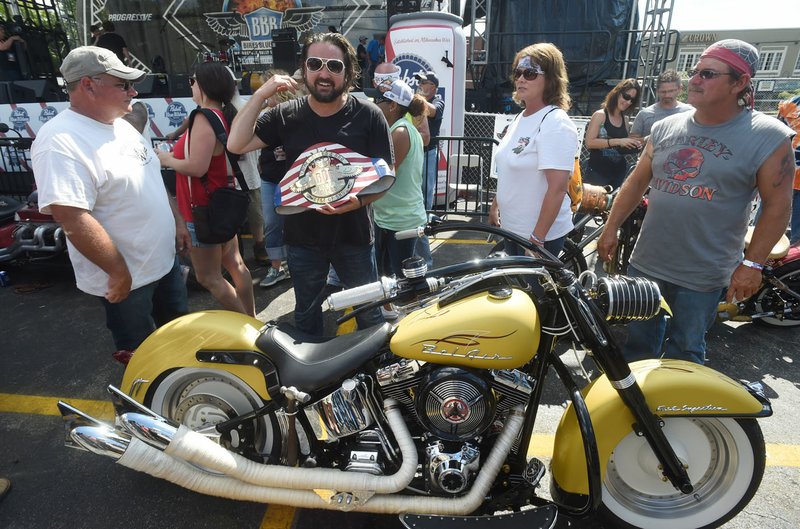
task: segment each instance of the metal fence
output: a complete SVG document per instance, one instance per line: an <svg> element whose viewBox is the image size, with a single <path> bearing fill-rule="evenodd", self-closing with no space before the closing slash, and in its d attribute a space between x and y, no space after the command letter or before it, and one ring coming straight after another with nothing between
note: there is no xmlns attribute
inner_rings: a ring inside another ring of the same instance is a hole
<svg viewBox="0 0 800 529"><path fill-rule="evenodd" d="M769 79L754 79L753 83L755 90L754 109L774 116L777 112L778 103L784 99L788 99L796 95L800 94L800 78L773 78Z"/></svg>
<svg viewBox="0 0 800 529"><path fill-rule="evenodd" d="M9 196L21 201L25 201L34 188L34 179L31 167L30 148L32 140L28 138L0 138L0 195Z"/></svg>

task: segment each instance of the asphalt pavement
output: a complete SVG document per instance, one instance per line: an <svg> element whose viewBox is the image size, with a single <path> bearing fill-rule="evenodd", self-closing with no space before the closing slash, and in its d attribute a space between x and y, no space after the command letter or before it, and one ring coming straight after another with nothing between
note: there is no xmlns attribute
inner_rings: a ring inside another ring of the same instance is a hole
<svg viewBox="0 0 800 529"><path fill-rule="evenodd" d="M116 465L113 461L63 446L64 430L54 402L61 399L98 410L98 415L108 411L106 385L120 383L124 368L111 359L113 345L104 324L101 303L77 291L67 262L7 268L12 286L0 288L0 323L3 337L0 341L0 474L11 478L14 488L0 504L0 528L21 529L78 528L82 529L201 528L281 529L401 527L396 517L302 510L226 500L200 495ZM762 487L746 510L724 527L739 529L752 528L789 529L800 527L800 508L796 499L800 475L800 368L797 363L800 338L800 329L772 329L750 324L716 324L708 336L710 366L735 378L762 382L776 414L760 422L768 444L768 465ZM255 288L259 320L290 319L293 302L291 278L268 289ZM478 242L458 240L435 248L435 265L446 264L484 254L489 246ZM565 397L557 388L548 388L536 432L545 439L554 431ZM190 290L190 309L219 308L209 294L201 290ZM256 281L267 271L250 260L247 254ZM569 352L565 356L576 370L578 362ZM601 527L592 520L576 526ZM535 454L546 461L548 453ZM329 330L336 325L328 318ZM572 526L564 520L559 527Z"/></svg>

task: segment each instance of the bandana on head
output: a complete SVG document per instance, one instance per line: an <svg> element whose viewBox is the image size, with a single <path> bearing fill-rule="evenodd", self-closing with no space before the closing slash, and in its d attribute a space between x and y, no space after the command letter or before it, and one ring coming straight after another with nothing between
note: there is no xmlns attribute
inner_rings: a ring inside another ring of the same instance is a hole
<svg viewBox="0 0 800 529"><path fill-rule="evenodd" d="M743 96L745 105L752 110L754 105L753 88L752 79L758 67L759 57L757 49L749 43L736 39L727 39L717 42L708 47L701 55L701 59L706 58L718 59L728 65L740 74L747 74L751 79L749 89Z"/></svg>
<svg viewBox="0 0 800 529"><path fill-rule="evenodd" d="M532 69L538 73L538 74L543 75L544 73L540 65L532 62L529 56L525 56L520 59L517 68L527 69L528 68Z"/></svg>

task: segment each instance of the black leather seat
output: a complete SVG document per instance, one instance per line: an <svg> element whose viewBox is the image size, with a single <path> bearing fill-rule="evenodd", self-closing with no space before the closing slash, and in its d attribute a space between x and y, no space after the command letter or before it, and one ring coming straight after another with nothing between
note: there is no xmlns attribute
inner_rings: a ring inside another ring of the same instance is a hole
<svg viewBox="0 0 800 529"><path fill-rule="evenodd" d="M286 386L294 386L300 390L308 393L313 392L342 378L379 353L389 337L392 326L387 323L332 338L319 337L305 333L289 325L282 323L268 329L257 339L256 346L270 357L277 369L281 385Z"/></svg>

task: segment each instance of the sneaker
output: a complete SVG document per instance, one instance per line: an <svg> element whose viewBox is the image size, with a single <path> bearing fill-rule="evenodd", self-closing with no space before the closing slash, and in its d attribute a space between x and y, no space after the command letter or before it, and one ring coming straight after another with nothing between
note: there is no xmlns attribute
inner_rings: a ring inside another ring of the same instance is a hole
<svg viewBox="0 0 800 529"><path fill-rule="evenodd" d="M281 268L277 269L270 266L267 275L263 278L259 284L259 286L264 287L268 287L273 285L280 281L284 280L288 277L285 271Z"/></svg>
<svg viewBox="0 0 800 529"><path fill-rule="evenodd" d="M261 244L254 244L253 251L255 260L260 263L265 263L269 262L269 259L266 250L263 245L263 240Z"/></svg>
<svg viewBox="0 0 800 529"><path fill-rule="evenodd" d="M112 352L112 357L117 361L126 366L135 352L132 350L119 350L113 353Z"/></svg>

